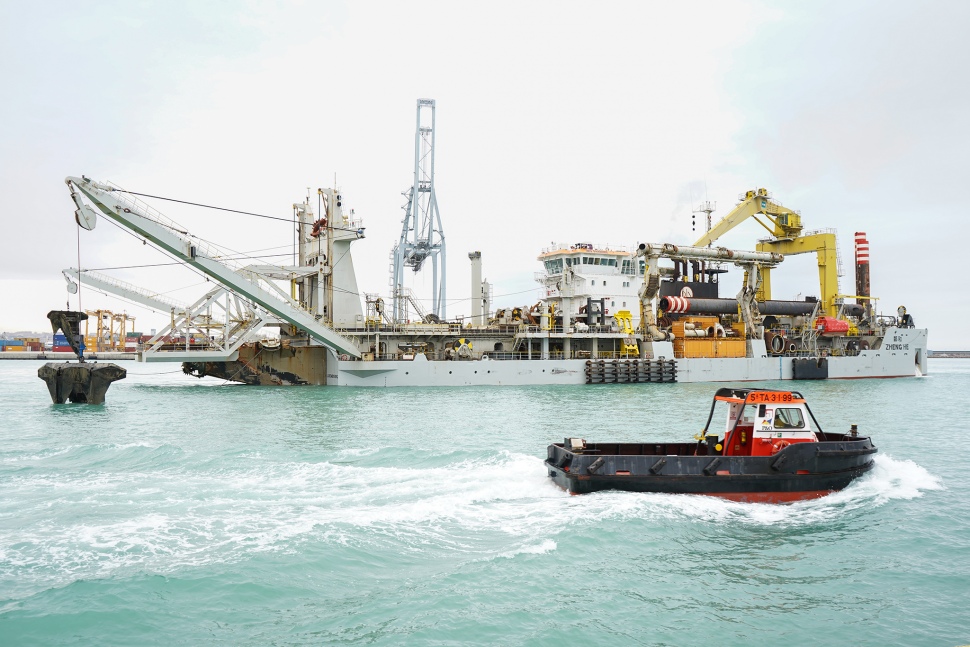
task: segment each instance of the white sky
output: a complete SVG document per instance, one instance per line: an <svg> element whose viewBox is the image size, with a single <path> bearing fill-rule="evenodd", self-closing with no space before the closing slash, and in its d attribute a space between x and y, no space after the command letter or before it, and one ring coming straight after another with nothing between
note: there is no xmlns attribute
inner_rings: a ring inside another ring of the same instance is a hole
<svg viewBox="0 0 970 647"><path fill-rule="evenodd" d="M469 314L469 251L479 250L499 306L535 303L536 254L553 241L692 243L690 210L707 196L724 216L746 189L764 186L784 205L800 211L807 229L838 227L844 266L843 292L853 292L852 233L866 230L871 244L872 288L886 313L905 303L918 325L930 327L930 348L970 348L963 330L970 314L965 265L970 88L968 84L970 2L729 2L641 3L493 2L472 7L466 3L180 2L24 3L0 0L0 179L4 205L0 231L0 330L47 330L46 311L63 307L68 296L59 270L77 264L78 236L64 176L82 174L145 193L287 217L309 188L331 186L336 175L346 203L364 220L368 236L354 246L359 285L364 292L388 292L388 256L401 231L403 192L411 185L416 98L437 99L436 188L448 246L448 315ZM149 201L195 234L239 251L289 246L293 237L286 223ZM160 263L169 260L101 219L95 232L80 232L81 265L89 269ZM185 268L110 269L103 272L190 302L207 287ZM791 256L773 276L774 298L818 293L814 258ZM83 306L134 312L140 330L162 327L166 318L82 288ZM751 221L720 240L728 247L751 249L764 230ZM430 269L414 289L430 296ZM736 293L735 276L721 293Z"/></svg>

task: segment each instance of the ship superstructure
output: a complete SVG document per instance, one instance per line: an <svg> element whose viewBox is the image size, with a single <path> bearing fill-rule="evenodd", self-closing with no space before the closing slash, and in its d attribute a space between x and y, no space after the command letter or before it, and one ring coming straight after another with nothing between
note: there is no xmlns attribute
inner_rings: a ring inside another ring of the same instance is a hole
<svg viewBox="0 0 970 647"><path fill-rule="evenodd" d="M638 291L645 263L635 257L635 248L581 242L573 244L557 243L543 250L538 258L544 269L536 274L536 279L542 286L542 303L553 308L555 318L565 321L566 326L582 326L594 325L620 311L631 311L630 318L635 329L640 321Z"/></svg>

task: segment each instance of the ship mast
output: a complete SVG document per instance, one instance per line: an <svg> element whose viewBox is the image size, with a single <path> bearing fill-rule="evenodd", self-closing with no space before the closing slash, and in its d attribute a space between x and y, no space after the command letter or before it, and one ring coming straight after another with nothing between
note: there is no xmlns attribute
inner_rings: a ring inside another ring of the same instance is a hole
<svg viewBox="0 0 970 647"><path fill-rule="evenodd" d="M692 212L692 230L696 231L696 224L695 215L698 213L706 213L706 233L710 232L712 228L712 213L716 208L716 203L712 203L706 199L699 207ZM713 241L710 241L706 246L711 247Z"/></svg>

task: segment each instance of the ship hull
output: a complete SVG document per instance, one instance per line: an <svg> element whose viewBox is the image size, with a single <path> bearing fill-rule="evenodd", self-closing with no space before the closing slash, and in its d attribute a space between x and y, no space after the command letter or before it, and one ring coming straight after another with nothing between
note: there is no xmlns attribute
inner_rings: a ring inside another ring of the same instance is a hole
<svg viewBox="0 0 970 647"><path fill-rule="evenodd" d="M808 357L774 356L731 358L674 358L673 379L654 380L630 377L630 371L612 370L636 360L588 359L541 359L538 353L531 359L476 359L428 360L420 353L411 360L387 360L367 361L342 359L323 347L283 347L271 350L254 343L240 348L238 362L194 362L184 364L185 372L200 376L206 375L237 382L268 385L322 385L370 388L401 387L572 385L660 381L688 383L738 382L807 379L850 379L911 377L927 373L927 331L923 329L889 329L882 347L861 351L852 356ZM652 361L670 361L674 354L670 342L653 343Z"/></svg>
<svg viewBox="0 0 970 647"><path fill-rule="evenodd" d="M542 359L427 361L420 357L410 361L350 361L333 358L327 384L335 386L370 387L433 386L488 386L569 384L578 385L590 383L587 369L594 360L582 359ZM883 348L862 351L852 356L818 358L825 367L825 377L811 379L847 379L913 377L919 374L927 374L926 349L927 331L923 329L897 329L887 334L887 340L897 339ZM690 358L676 359L676 382L691 383L765 381L798 379L795 360L810 359L785 356L766 356L738 358ZM672 346L669 351L654 351L657 357L673 358Z"/></svg>

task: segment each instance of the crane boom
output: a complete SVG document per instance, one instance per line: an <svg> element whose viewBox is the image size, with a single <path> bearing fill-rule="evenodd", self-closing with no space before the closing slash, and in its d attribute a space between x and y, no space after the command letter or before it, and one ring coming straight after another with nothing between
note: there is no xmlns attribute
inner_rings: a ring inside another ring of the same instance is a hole
<svg viewBox="0 0 970 647"><path fill-rule="evenodd" d="M794 238L801 234L802 229L801 216L792 210L771 201L769 193L764 187L747 191L742 201L730 212L726 215L709 231L702 236L694 243L694 247L704 247L711 244L723 235L748 218L754 218L776 238ZM760 215L766 216L771 223L770 227L756 217Z"/></svg>
<svg viewBox="0 0 970 647"><path fill-rule="evenodd" d="M758 251L792 255L815 252L818 260L820 296L825 314L835 317L838 311L837 296L840 292L838 282L839 271L836 234L829 232L816 232L803 235L803 226L800 214L771 200L771 195L764 187L746 191L741 202L695 243L697 247L707 246L747 219L751 217L769 232L770 238L760 241L756 247ZM758 298L765 301L771 299L770 267L761 267ZM759 216L765 217L768 222L762 221Z"/></svg>
<svg viewBox="0 0 970 647"><path fill-rule="evenodd" d="M73 279L78 280L91 287L114 294L158 311L182 313L186 310L186 305L153 292L103 274L88 270L80 272L75 268L62 269L62 274Z"/></svg>
<svg viewBox="0 0 970 647"><path fill-rule="evenodd" d="M229 267L222 261L217 259L217 254L187 237L187 232L182 231L162 216L122 190L95 182L87 178L67 177L65 181L74 194L75 187L109 218L150 241L160 248L217 281L228 289L257 304L273 314L307 332L312 338L338 352L358 357L360 353L352 341L344 337L289 300L283 300L244 274Z"/></svg>

